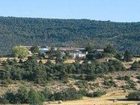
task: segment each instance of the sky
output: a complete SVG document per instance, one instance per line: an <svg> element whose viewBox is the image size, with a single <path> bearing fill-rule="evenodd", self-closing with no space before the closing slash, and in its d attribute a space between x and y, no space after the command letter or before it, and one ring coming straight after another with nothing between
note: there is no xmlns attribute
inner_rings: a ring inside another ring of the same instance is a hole
<svg viewBox="0 0 140 105"><path fill-rule="evenodd" d="M0 16L4 16L23 17L29 17L46 18L50 18L69 19L82 19L101 20L105 21L107 20L119 22L140 22L140 0L0 0Z"/></svg>

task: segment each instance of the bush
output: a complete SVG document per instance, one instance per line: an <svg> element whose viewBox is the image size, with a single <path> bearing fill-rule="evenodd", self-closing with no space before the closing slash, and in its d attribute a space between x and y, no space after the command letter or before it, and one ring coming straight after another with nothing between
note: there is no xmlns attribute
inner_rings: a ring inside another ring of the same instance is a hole
<svg viewBox="0 0 140 105"><path fill-rule="evenodd" d="M79 89L79 93L84 96L86 96L87 92L85 89L81 89L80 91Z"/></svg>
<svg viewBox="0 0 140 105"><path fill-rule="evenodd" d="M140 79L140 75L135 78Z"/></svg>
<svg viewBox="0 0 140 105"><path fill-rule="evenodd" d="M16 104L18 103L14 93L9 91L3 96L3 100L7 100L9 102L7 103Z"/></svg>
<svg viewBox="0 0 140 105"><path fill-rule="evenodd" d="M97 76L94 74L90 75L87 75L85 78L85 80L90 81L96 80Z"/></svg>
<svg viewBox="0 0 140 105"><path fill-rule="evenodd" d="M74 84L77 86L79 87L77 88L85 89L87 86L88 85L86 81L78 81Z"/></svg>
<svg viewBox="0 0 140 105"><path fill-rule="evenodd" d="M116 87L116 86L115 82L111 79L110 80L106 80L104 81L104 85L108 86L109 87Z"/></svg>
<svg viewBox="0 0 140 105"><path fill-rule="evenodd" d="M136 85L135 82L129 79L127 81L127 85L122 86L122 88L127 89L136 89L135 86Z"/></svg>
<svg viewBox="0 0 140 105"><path fill-rule="evenodd" d="M133 93L129 93L129 95L127 97L128 100L133 100L140 101L140 92L131 92Z"/></svg>
<svg viewBox="0 0 140 105"><path fill-rule="evenodd" d="M123 77L119 77L116 79L120 80L124 80L129 81L130 79L130 77L129 76L125 76Z"/></svg>
<svg viewBox="0 0 140 105"><path fill-rule="evenodd" d="M23 104L28 103L28 93L25 87L20 87L17 92L17 93L9 91L6 93L5 94L3 97L3 99L8 101L10 103L15 104L19 103Z"/></svg>
<svg viewBox="0 0 140 105"><path fill-rule="evenodd" d="M28 103L28 92L26 88L24 87L20 87L18 90L18 91L15 96L17 97L17 102L23 104Z"/></svg>
<svg viewBox="0 0 140 105"><path fill-rule="evenodd" d="M126 89L130 89L132 88L128 85L123 85L122 88L126 90Z"/></svg>
<svg viewBox="0 0 140 105"><path fill-rule="evenodd" d="M13 82L11 81L13 80L7 79L5 80L1 80L0 83L2 86L6 87Z"/></svg>
<svg viewBox="0 0 140 105"><path fill-rule="evenodd" d="M70 100L81 99L82 98L82 94L74 89L75 88L72 88L65 90L61 92L55 93L54 96L55 100Z"/></svg>
<svg viewBox="0 0 140 105"><path fill-rule="evenodd" d="M28 97L30 105L43 105L43 103L45 99L42 93L38 92L37 92L33 89L30 90L28 95L30 96Z"/></svg>
<svg viewBox="0 0 140 105"><path fill-rule="evenodd" d="M8 100L7 101L4 97L0 97L0 104L8 104L9 103Z"/></svg>
<svg viewBox="0 0 140 105"><path fill-rule="evenodd" d="M135 85L136 85L134 81L130 80L128 82L129 87L133 89L135 89Z"/></svg>
<svg viewBox="0 0 140 105"><path fill-rule="evenodd" d="M30 103L32 105L42 105L44 100L44 95L42 93L38 92L36 92L36 91L32 89L28 92L26 88L24 87L20 87L16 93L14 92L9 91L6 93L5 94L1 99L0 97L0 103L4 103L17 104L26 104Z"/></svg>
<svg viewBox="0 0 140 105"><path fill-rule="evenodd" d="M45 99L46 100L53 100L51 99L52 95L52 92L47 88L45 88L43 92Z"/></svg>
<svg viewBox="0 0 140 105"><path fill-rule="evenodd" d="M106 92L104 91L98 90L98 91L91 93L89 93L85 96L92 97L101 97L101 96L106 94Z"/></svg>
<svg viewBox="0 0 140 105"><path fill-rule="evenodd" d="M122 63L121 61L115 60L109 60L108 64L109 68L109 71L122 71L126 70L126 69Z"/></svg>
<svg viewBox="0 0 140 105"><path fill-rule="evenodd" d="M132 64L131 68L132 70L136 70L140 69L140 62L136 62L136 61Z"/></svg>

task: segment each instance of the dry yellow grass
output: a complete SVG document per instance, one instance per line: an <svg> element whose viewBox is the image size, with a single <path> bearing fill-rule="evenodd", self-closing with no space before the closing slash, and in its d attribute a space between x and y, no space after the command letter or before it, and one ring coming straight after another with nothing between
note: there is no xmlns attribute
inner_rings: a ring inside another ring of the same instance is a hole
<svg viewBox="0 0 140 105"><path fill-rule="evenodd" d="M67 64L73 63L76 61L73 59L69 59L65 61L63 62L65 63L69 63Z"/></svg>

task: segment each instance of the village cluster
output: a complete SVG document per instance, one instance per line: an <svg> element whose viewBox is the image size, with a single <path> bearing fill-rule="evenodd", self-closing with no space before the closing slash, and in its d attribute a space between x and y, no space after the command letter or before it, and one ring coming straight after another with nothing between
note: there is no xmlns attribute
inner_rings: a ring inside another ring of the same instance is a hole
<svg viewBox="0 0 140 105"><path fill-rule="evenodd" d="M76 47L54 47L42 46L38 46L39 50L38 54L39 53L41 55L45 55L51 51L60 51L62 55L62 56L66 55L66 53L70 54L68 55L71 56L72 59L77 59L77 58L81 59L85 59L87 54L88 54L88 50L87 52L86 48L82 47L84 48L80 47L82 48L78 47L80 48ZM94 53L99 53L104 51L104 49L94 49ZM32 55L32 53L31 48L34 46L23 46L29 49L29 54Z"/></svg>

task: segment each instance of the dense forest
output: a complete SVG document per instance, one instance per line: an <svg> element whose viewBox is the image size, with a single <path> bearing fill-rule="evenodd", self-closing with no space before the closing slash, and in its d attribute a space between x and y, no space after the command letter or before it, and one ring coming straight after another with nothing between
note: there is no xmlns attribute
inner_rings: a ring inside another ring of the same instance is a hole
<svg viewBox="0 0 140 105"><path fill-rule="evenodd" d="M106 21L99 21L82 19L80 20L68 19L70 20L60 19L51 19L31 18L26 18L6 17L0 17L0 54L2 55L11 53L10 52L12 47L16 45L39 45L44 46L42 45L55 46L70 46L83 47L87 45L89 43L93 44L96 48L103 48L106 44L111 44L119 50L121 51L128 50L138 54L140 53L140 24L139 22L135 23L121 23Z"/></svg>

